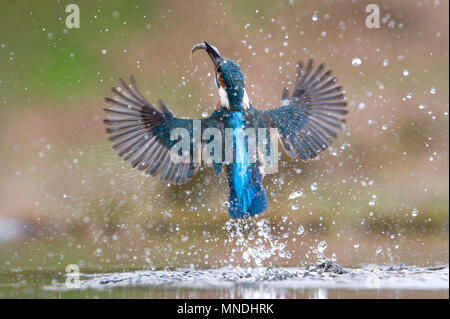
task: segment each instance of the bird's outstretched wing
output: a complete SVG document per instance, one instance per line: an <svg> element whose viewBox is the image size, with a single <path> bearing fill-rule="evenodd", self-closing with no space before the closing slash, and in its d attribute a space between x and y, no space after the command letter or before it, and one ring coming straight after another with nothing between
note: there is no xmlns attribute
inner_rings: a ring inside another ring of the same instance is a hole
<svg viewBox="0 0 450 319"><path fill-rule="evenodd" d="M331 144L331 137L336 138L338 132L342 130L345 122L343 115L347 114L346 104L342 87L336 85L336 78L331 75L331 71L324 72L324 64L319 65L315 70L313 60L309 60L306 69L300 61L298 65L297 82L293 93L290 97L288 90L284 90L282 96L282 104L279 108L257 111L264 120L266 127L278 128L280 140L287 154L292 157L298 157L306 161L315 157Z"/></svg>
<svg viewBox="0 0 450 319"><path fill-rule="evenodd" d="M130 162L133 167L153 176L159 175L160 179L168 182L180 184L186 182L192 178L200 167L200 163L194 163L193 158L194 148L192 144L193 128L193 120L177 118L160 99L158 103L160 111L145 99L136 86L134 78L130 76L130 86L120 79L119 89L113 87L114 98L104 98L109 107L104 109L108 117L103 121L107 125L106 132L110 135L109 140L113 142L113 147L121 157L125 155L124 160ZM190 161L175 162L171 160L171 150L179 140L171 140L171 131L176 128L185 128L189 133L191 138ZM201 132L208 127L215 127L220 129L220 121L216 121L213 114L208 118L199 120L201 124Z"/></svg>

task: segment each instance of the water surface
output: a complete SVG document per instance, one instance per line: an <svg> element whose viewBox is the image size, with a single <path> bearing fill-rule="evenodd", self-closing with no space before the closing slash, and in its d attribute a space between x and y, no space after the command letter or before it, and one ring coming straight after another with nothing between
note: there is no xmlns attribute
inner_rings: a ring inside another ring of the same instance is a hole
<svg viewBox="0 0 450 319"><path fill-rule="evenodd" d="M4 284L0 285L0 298L181 298L361 298L449 298L449 265L424 268L404 265L382 266L369 265L359 268L343 268L329 261L325 261L308 267L257 267L251 268L231 267L215 269L189 269L121 272L111 273L84 273L80 275L79 282L69 280L69 285L66 283L68 276L62 273L43 272L27 273L11 273L2 275Z"/></svg>

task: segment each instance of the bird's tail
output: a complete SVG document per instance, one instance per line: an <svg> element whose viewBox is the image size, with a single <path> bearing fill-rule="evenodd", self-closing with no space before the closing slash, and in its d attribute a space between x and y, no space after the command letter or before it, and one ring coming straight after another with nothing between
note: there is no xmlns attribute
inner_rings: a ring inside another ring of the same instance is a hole
<svg viewBox="0 0 450 319"><path fill-rule="evenodd" d="M229 204L230 202L229 213L231 218L245 219L251 216L254 216L262 212L266 209L268 205L268 201L267 197L266 192L262 184L262 177L259 172L258 165L253 165L252 179L250 184L242 193L241 198L237 198L236 193L233 188L230 188Z"/></svg>

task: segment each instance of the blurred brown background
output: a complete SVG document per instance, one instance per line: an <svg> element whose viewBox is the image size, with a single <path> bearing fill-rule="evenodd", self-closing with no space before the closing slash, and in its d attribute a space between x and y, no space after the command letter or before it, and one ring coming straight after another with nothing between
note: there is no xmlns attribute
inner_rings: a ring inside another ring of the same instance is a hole
<svg viewBox="0 0 450 319"><path fill-rule="evenodd" d="M229 193L224 175L217 179L208 166L187 185L169 186L153 178L140 175L120 160L107 140L102 121L103 97L110 95L109 87L116 85L118 77L135 75L138 85L152 103L161 97L178 116L200 117L203 111L211 112L218 99L210 63L204 54L195 55L189 61L189 51L193 44L206 40L218 47L223 55L238 62L245 73L246 87L253 105L258 108L278 107L283 86L293 86L296 61L310 58L331 68L346 91L350 111L346 130L321 159L307 164L282 157L278 174L266 177L264 183L269 193L270 207L264 214L247 224L252 232L258 220L266 219L279 243L285 243L288 256L276 253L270 260L277 265L302 265L317 261L315 249L324 240L328 246L324 254L345 266L374 263L387 264L399 263L429 265L448 263L449 174L448 157L449 108L448 5L447 1L376 1L381 11L381 29L365 28L365 6L374 1L83 1L21 1L2 1L0 24L0 270L52 269L63 270L67 264L79 264L82 271L157 267L203 267L245 264L242 247L228 240L226 199ZM65 8L70 2L80 5L81 29L67 29ZM289 194L301 190L304 194L290 201ZM361 59L361 66L351 65L354 58ZM306 231L300 235L296 233L301 224ZM257 249L256 239L246 244Z"/></svg>

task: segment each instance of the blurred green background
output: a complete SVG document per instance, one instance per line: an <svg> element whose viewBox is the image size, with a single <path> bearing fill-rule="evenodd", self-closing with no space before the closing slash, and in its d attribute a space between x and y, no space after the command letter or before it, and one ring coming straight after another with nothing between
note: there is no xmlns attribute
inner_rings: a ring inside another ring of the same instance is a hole
<svg viewBox="0 0 450 319"><path fill-rule="evenodd" d="M189 61L189 49L196 43L206 40L218 47L222 54L238 62L245 73L246 87L253 105L261 109L279 106L282 87L294 85L296 61L312 58L332 69L345 89L350 111L346 130L320 160L304 163L282 156L278 173L266 177L264 182L269 194L270 206L264 214L246 223L251 233L259 220L265 219L289 254L276 254L264 262L282 266L304 265L317 261L316 250L319 243L326 240L325 254L344 266L399 263L425 265L448 263L449 177L449 86L448 3L444 1L378 1L382 20L380 29L365 28L365 8L369 1L29 1L2 1L0 16L0 271L5 272L54 270L63 272L67 264L79 264L82 271L104 271L147 268L216 267L227 265L255 265L243 259L244 248L231 239L226 224L229 218L224 202L228 195L226 179L214 176L211 168L205 167L190 183L180 186L171 186L136 172L118 158L107 139L102 120L103 98L110 95L109 87L117 85L118 78L134 75L139 86L151 103L162 97L177 116L196 117L213 110L218 98L212 74L212 67L205 54L194 55ZM67 29L65 7L72 2L80 6L80 29ZM289 194L300 190L304 195L290 201ZM256 248L261 245L251 238L246 245ZM351 65L354 57L363 61L359 67ZM306 230L297 235L300 224Z"/></svg>

